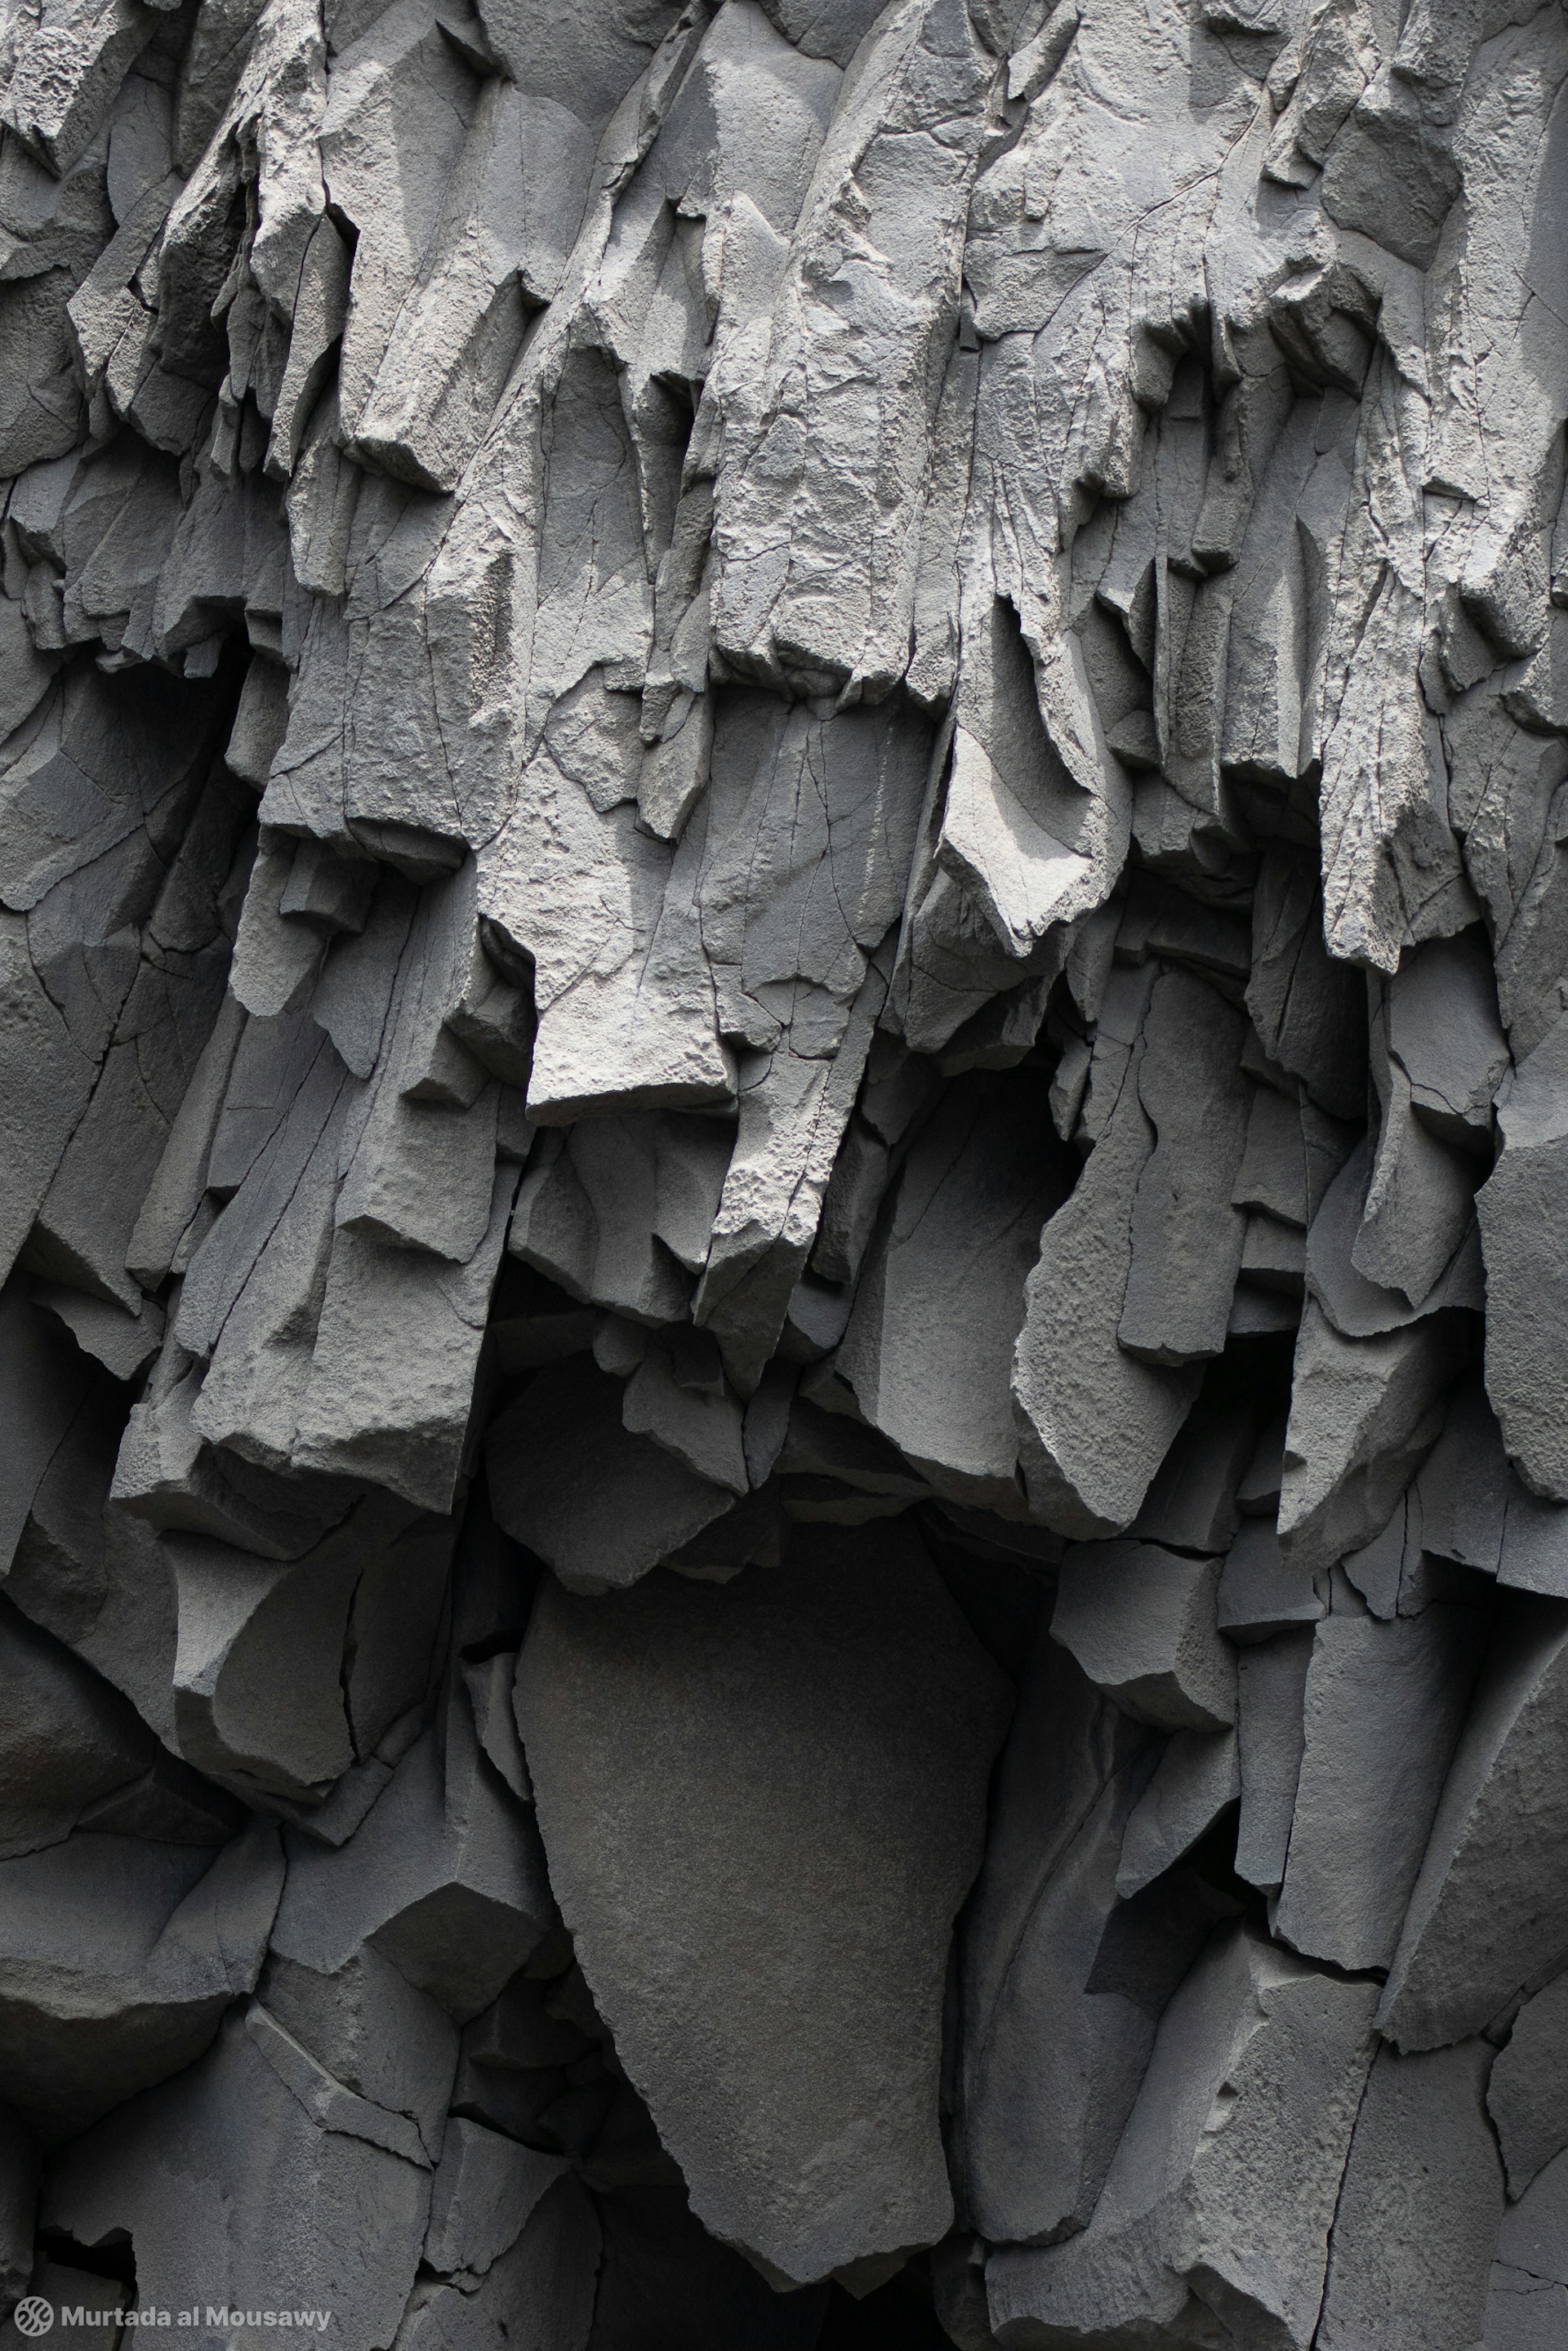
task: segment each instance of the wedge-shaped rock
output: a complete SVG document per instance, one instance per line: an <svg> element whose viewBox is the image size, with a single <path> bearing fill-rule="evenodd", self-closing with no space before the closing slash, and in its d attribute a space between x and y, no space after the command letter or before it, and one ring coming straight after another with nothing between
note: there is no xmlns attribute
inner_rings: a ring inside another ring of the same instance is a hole
<svg viewBox="0 0 1568 2351"><path fill-rule="evenodd" d="M517 1167L504 1163L495 1168L487 1229L465 1264L454 1268L419 1251L384 1244L343 1229L334 1237L308 1384L301 1401L294 1456L296 1467L375 1482L419 1508L443 1514L451 1509L470 1418L485 1322L517 1183Z"/></svg>
<svg viewBox="0 0 1568 2351"><path fill-rule="evenodd" d="M1215 1619L1219 1562L1188 1558L1154 1545L1126 1542L1073 1547L1062 1563L1051 1636L1071 1651L1086 1675L1133 1718L1167 1730L1216 1731L1235 1721L1235 1654L1219 1635Z"/></svg>
<svg viewBox="0 0 1568 2351"><path fill-rule="evenodd" d="M590 1602L545 1585L518 1667L517 1709L556 1889L595 2001L708 2230L747 2252L768 2274L798 2283L943 2234L952 2213L936 2110L942 1990L951 1922L978 1864L984 1783L1008 1711L1000 1677L968 1635L909 1531L798 1535L787 1563L712 1586L659 1575L627 1593Z"/></svg>
<svg viewBox="0 0 1568 2351"><path fill-rule="evenodd" d="M1314 1632L1304 1699L1304 1745L1291 1828L1288 1862L1273 1924L1291 1948L1352 1970L1389 1966L1485 1648L1489 1624L1481 1610L1442 1604L1385 1624L1358 1609L1338 1578L1334 1607Z"/></svg>
<svg viewBox="0 0 1568 2351"><path fill-rule="evenodd" d="M1492 2257L1504 2205L1501 2167L1486 2116L1485 2095L1491 2052L1484 2042L1469 2041L1448 2051L1404 2056L1386 2045L1378 2051L1358 2116L1334 2220L1322 2314L1315 2341L1319 2351L1368 2351L1372 2345L1419 2345L1434 2351L1469 2351L1480 2340Z"/></svg>
<svg viewBox="0 0 1568 2351"><path fill-rule="evenodd" d="M423 2256L431 2267L447 2275L459 2270L479 2278L517 2240L536 2205L568 2168L565 2160L520 2145L474 2122L455 2118L446 2130L434 2181Z"/></svg>
<svg viewBox="0 0 1568 2351"><path fill-rule="evenodd" d="M1407 1073L1415 1113L1435 1134L1462 1148L1485 1150L1491 1135L1493 1097L1509 1067L1508 1046L1498 1016L1496 985L1484 934L1474 927L1451 939L1430 940L1405 955L1388 987L1388 1050Z"/></svg>
<svg viewBox="0 0 1568 2351"><path fill-rule="evenodd" d="M458 1702L448 1707L445 1759L432 1731L415 1742L355 1834L337 1851L299 1840L291 1849L289 1877L271 1944L277 1953L320 1974L336 1975L366 1940L460 2022L483 2011L541 1940L554 1916L533 1821L482 1767L467 1710Z"/></svg>
<svg viewBox="0 0 1568 2351"><path fill-rule="evenodd" d="M1462 1382L1450 1398L1442 1435L1415 1484L1413 1530L1427 1553L1497 1576L1500 1583L1568 1598L1568 1507L1531 1494L1508 1459L1500 1430L1478 1374Z"/></svg>
<svg viewBox="0 0 1568 2351"><path fill-rule="evenodd" d="M1568 1277L1555 1243L1561 1222L1560 1190L1568 1178L1568 1029L1560 1020L1520 1068L1499 1112L1503 1147L1496 1167L1477 1199L1487 1275L1487 1385L1511 1459L1531 1490L1555 1500L1568 1499L1568 1420L1563 1406L1568 1392L1568 1353L1564 1353Z"/></svg>
<svg viewBox="0 0 1568 2351"><path fill-rule="evenodd" d="M8 1858L57 1843L67 1836L83 1813L146 1774L158 1750L155 1737L124 1698L65 1648L0 1598L0 1673L9 1695L0 1731L0 1855Z"/></svg>
<svg viewBox="0 0 1568 2351"><path fill-rule="evenodd" d="M1176 1365L1221 1353L1240 1259L1246 1221L1230 1201L1248 1137L1248 1087L1239 1064L1246 1019L1201 980L1186 972L1169 971L1155 983L1145 1025L1145 1050L1138 1072L1139 1100L1155 1132L1155 1149L1140 1175L1131 1223L1132 1260L1117 1334L1123 1348L1147 1362Z"/></svg>
<svg viewBox="0 0 1568 2351"><path fill-rule="evenodd" d="M8 1571L40 1488L91 1387L91 1367L53 1319L40 1313L30 1303L26 1276L17 1273L0 1292L0 1397L9 1435L0 1490L0 1554Z"/></svg>
<svg viewBox="0 0 1568 2351"><path fill-rule="evenodd" d="M1090 1979L1118 1894L1115 1883L1124 1829L1150 1769L1155 1744L1099 1695L1064 1652L1042 1634L1035 1646L1004 1759L984 1868L972 1904L963 1943L962 2161L966 2197L976 2224L991 2240L1045 2242L1083 2223L1092 2210L1152 2047L1155 2015L1122 1992L1090 1993Z"/></svg>
<svg viewBox="0 0 1568 2351"><path fill-rule="evenodd" d="M1364 986L1354 967L1332 960L1324 943L1322 899L1311 862L1281 846L1271 849L1264 858L1253 903L1253 962L1246 1002L1266 1052L1286 1070L1301 1078L1317 1102L1336 1117L1358 1120L1364 1112L1365 1027Z"/></svg>
<svg viewBox="0 0 1568 2351"><path fill-rule="evenodd" d="M204 2324L206 2310L328 2308L334 2331L356 2351L389 2342L413 2281L432 2185L411 2123L350 2092L316 2063L262 2007L228 2018L215 2044L196 2066L129 2103L77 2142L51 2179L47 2221L89 2245L128 2232L136 2248L138 2289L143 2302L201 2312L195 2340L212 2347L228 2338L226 2326Z"/></svg>
<svg viewBox="0 0 1568 2351"><path fill-rule="evenodd" d="M1196 1366L1168 1369L1135 1361L1118 1345L1117 1332L1131 1260L1130 1228L1134 1194L1154 1146L1153 1130L1138 1099L1136 1045L1114 1098L1113 1109L1071 1196L1044 1227L1039 1259L1027 1283L1025 1312L1014 1356L1013 1394L1019 1422L1021 1463L1032 1513L1060 1532L1079 1538L1115 1534L1134 1520L1154 1476L1197 1395L1200 1374Z"/></svg>
<svg viewBox="0 0 1568 2351"><path fill-rule="evenodd" d="M1318 2318L1336 2198L1374 2045L1370 2022L1376 1987L1342 1981L1302 1966L1239 1927L1212 1941L1166 2011L1144 2081L1088 2230L1057 2248L996 2252L987 2266L991 2325L1009 2346L1068 2342L1111 2350L1128 2342L1248 2340L1307 2351Z"/></svg>
<svg viewBox="0 0 1568 2351"><path fill-rule="evenodd" d="M51 2143L81 2129L121 2099L191 2063L210 2042L225 2007L255 1985L280 1891L284 1865L275 1830L255 1823L214 1857L210 1845L178 1845L82 1831L46 1851L0 1864L4 1921L0 1964L0 2089Z"/></svg>
<svg viewBox="0 0 1568 2351"><path fill-rule="evenodd" d="M601 1593L630 1584L696 1535L733 1505L734 1490L700 1475L675 1453L623 1424L622 1384L588 1361L574 1361L560 1370L549 1369L496 1421L486 1440L486 1458L494 1509L505 1530L549 1562L570 1589Z"/></svg>
<svg viewBox="0 0 1568 2351"><path fill-rule="evenodd" d="M1222 1552L1237 1533L1239 1512L1257 1506L1243 1491L1243 1478L1255 1451L1256 1425L1250 1410L1228 1391L1202 1397L1186 1420L1149 1489L1141 1510L1129 1531L1135 1537L1179 1550L1213 1555Z"/></svg>
<svg viewBox="0 0 1568 2351"><path fill-rule="evenodd" d="M1237 1738L1233 1731L1215 1734L1183 1731L1173 1736L1148 1784L1129 1816L1124 1834L1115 1890L1125 1899L1139 1892L1189 1851L1239 1797L1240 1784Z"/></svg>
<svg viewBox="0 0 1568 2351"><path fill-rule="evenodd" d="M1557 1762L1568 1696L1568 1605L1528 1594L1503 1599L1470 1711L1447 1778L1379 2011L1379 2029L1406 2051L1433 2048L1464 2038L1495 2017L1514 1993L1555 1963L1568 1945L1568 1883L1558 1857L1568 1852L1568 1802Z"/></svg>
<svg viewBox="0 0 1568 2351"><path fill-rule="evenodd" d="M560 1137L542 1135L520 1187L507 1249L575 1297L612 1310L634 1321L654 1324L681 1318L691 1296L692 1278L706 1263L733 1138L726 1123L666 1113L647 1113L622 1118L587 1119Z"/></svg>
<svg viewBox="0 0 1568 2351"><path fill-rule="evenodd" d="M1218 1593L1218 1624L1228 1638L1241 1645L1265 1639L1293 1625L1315 1624L1323 1615L1325 1604L1317 1588L1319 1578L1293 1561L1288 1563L1282 1554L1274 1519L1259 1516L1243 1520L1225 1560Z"/></svg>
<svg viewBox="0 0 1568 2351"><path fill-rule="evenodd" d="M867 1419L893 1441L936 1489L960 1502L1018 1510L1017 1437L1009 1386L1014 1346L1024 1311L1024 1286L1038 1252L1040 1229L1066 1196L1069 1171L1056 1146L1044 1095L1032 1074L1012 1081L973 1076L956 1081L917 1138L900 1174L886 1220L862 1277L838 1361Z"/></svg>
<svg viewBox="0 0 1568 2351"><path fill-rule="evenodd" d="M360 1566L347 1543L329 1543L291 1567L199 1540L174 1536L169 1543L178 1595L179 1642L174 1668L175 1719L183 1753L250 1800L273 1795L309 1802L319 1798L355 1760L343 1703L342 1655L350 1607Z"/></svg>
<svg viewBox="0 0 1568 2351"><path fill-rule="evenodd" d="M450 1548L450 1528L414 1523L407 1508L384 1496L371 1496L298 1562L277 1563L197 1538L174 1536L165 1541L178 1594L179 1643L173 1670L174 1710L181 1752L247 1801L272 1796L309 1806L357 1760L369 1754L388 1727L424 1696Z"/></svg>
<svg viewBox="0 0 1568 2351"><path fill-rule="evenodd" d="M1373 1540L1386 1523L1394 1504L1440 1433L1442 1393L1463 1362L1466 1342L1461 1317L1439 1313L1380 1336L1358 1340L1342 1337L1314 1301L1308 1301L1296 1349L1279 1522L1281 1546L1287 1562L1312 1573Z"/></svg>
<svg viewBox="0 0 1568 2351"><path fill-rule="evenodd" d="M1312 1652L1312 1633L1301 1628L1243 1648L1239 1658L1238 1751L1241 1798L1235 1860L1237 1874L1262 1889L1275 1891L1283 1880L1304 1741L1304 1688Z"/></svg>
<svg viewBox="0 0 1568 2351"><path fill-rule="evenodd" d="M601 2231L593 2203L578 2179L558 2179L531 2209L502 2254L478 2278L465 2277L459 2285L426 2278L415 2285L395 2340L397 2351L511 2351L523 2345L529 2351L584 2351L595 2324L596 2287L601 2255ZM535 2156L536 2166L552 2160Z"/></svg>
<svg viewBox="0 0 1568 2351"><path fill-rule="evenodd" d="M273 2016L328 2071L351 2092L395 2114L407 2116L414 2124L433 2162L439 2156L460 2038L451 2019L429 1995L415 1989L373 1946L366 1942L333 1974L321 1973L270 1951L258 1987L258 1999Z"/></svg>

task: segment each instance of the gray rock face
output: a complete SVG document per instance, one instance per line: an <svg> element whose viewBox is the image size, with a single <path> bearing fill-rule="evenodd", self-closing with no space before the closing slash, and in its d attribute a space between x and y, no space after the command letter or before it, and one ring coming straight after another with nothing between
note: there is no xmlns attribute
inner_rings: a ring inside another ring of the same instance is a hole
<svg viewBox="0 0 1568 2351"><path fill-rule="evenodd" d="M20 2294L193 2303L225 2351L303 2302L363 2351L802 2351L866 2331L1110 2351L1525 2351L1568 2334L1559 1991L1568 1953L1561 1672L1568 1583L1568 16L1518 0L0 0L0 2324Z"/></svg>
<svg viewBox="0 0 1568 2351"><path fill-rule="evenodd" d="M1375 1986L1344 1983L1303 1967L1239 1928L1211 1944L1166 2011L1150 2064L1089 2229L1049 2251L994 2254L988 2270L991 2323L1004 2344L1049 2340L1051 2329L1088 2345L1146 2336L1192 2340L1198 2326L1305 2346L1312 2342L1323 2288L1330 2226L1371 2056Z"/></svg>
<svg viewBox="0 0 1568 2351"><path fill-rule="evenodd" d="M826 1531L798 1539L787 1565L710 1588L660 1575L618 1600L592 1603L551 1591L538 1606L518 1667L518 1715L558 1900L620 2055L684 2173L699 2219L787 2282L799 2283L944 2234L950 2204L936 2123L942 1987L951 1923L980 1861L984 1781L1008 1715L1002 1678L970 1637L916 1543L892 1531L836 1542Z"/></svg>
<svg viewBox="0 0 1568 2351"><path fill-rule="evenodd" d="M1385 2045L1376 2056L1356 2121L1334 2222L1318 2343L1330 2351L1389 2340L1467 2347L1479 2341L1486 2315L1488 2269L1505 2212L1501 2170L1482 2104L1491 2054L1484 2042L1470 2041L1440 2052L1406 2056Z"/></svg>
<svg viewBox="0 0 1568 2351"><path fill-rule="evenodd" d="M1562 2085L1565 2056L1564 2021L1568 2016L1568 1983L1559 1975L1524 2005L1515 2020L1507 2043L1492 2065L1486 2101L1499 2137L1511 2198L1521 2199L1538 2172L1568 2144L1568 2134L1562 2133Z"/></svg>
<svg viewBox="0 0 1568 2351"><path fill-rule="evenodd" d="M1520 1596L1500 1613L1469 1714L1444 1787L1380 2009L1380 2021L1400 2048L1438 2047L1490 2020L1535 1974L1551 1969L1568 1937L1562 1921L1563 1887L1548 1859L1558 1849L1560 1788L1552 1762L1568 1631L1562 1604Z"/></svg>

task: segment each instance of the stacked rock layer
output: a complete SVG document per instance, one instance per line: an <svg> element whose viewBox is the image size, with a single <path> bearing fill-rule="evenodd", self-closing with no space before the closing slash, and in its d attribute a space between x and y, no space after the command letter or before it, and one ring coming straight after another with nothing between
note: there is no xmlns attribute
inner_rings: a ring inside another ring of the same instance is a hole
<svg viewBox="0 0 1568 2351"><path fill-rule="evenodd" d="M1551 0L4 0L0 75L0 2287L100 2351L135 2309L213 2351L307 2325L346 2351L797 2351L879 2342L1053 2351L1552 2351L1568 2337L1568 14Z"/></svg>

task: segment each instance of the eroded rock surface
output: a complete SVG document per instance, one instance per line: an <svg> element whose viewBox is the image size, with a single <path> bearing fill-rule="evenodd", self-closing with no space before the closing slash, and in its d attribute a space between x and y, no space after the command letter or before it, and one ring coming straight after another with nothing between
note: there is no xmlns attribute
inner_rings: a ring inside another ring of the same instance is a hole
<svg viewBox="0 0 1568 2351"><path fill-rule="evenodd" d="M1568 2336L1568 1810L1562 1770L1568 1615L1568 16L1552 0L0 0L0 2321L29 2284L56 2305L197 2304L214 2351L239 2351L274 2304L368 2351L795 2351L871 2339L1149 2351L1521 2351Z"/></svg>

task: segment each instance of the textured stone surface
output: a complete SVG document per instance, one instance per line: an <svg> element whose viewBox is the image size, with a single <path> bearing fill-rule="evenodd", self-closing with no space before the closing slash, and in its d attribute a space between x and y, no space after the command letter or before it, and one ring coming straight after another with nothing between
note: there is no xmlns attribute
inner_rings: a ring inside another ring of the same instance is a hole
<svg viewBox="0 0 1568 2351"><path fill-rule="evenodd" d="M936 2116L943 1972L953 1918L980 1861L984 1780L1009 1711L1001 1677L968 1635L916 1542L892 1530L851 1541L802 1533L784 1566L710 1589L663 1575L612 1603L551 1594L537 1611L518 1667L518 1715L556 1891L591 1990L709 2228L795 2284L942 2234L949 2206Z"/></svg>
<svg viewBox="0 0 1568 2351"><path fill-rule="evenodd" d="M274 2298L379 2351L699 2351L897 2338L1226 2351L1529 2351L1568 2328L1562 2105L1563 1611L1568 1610L1568 17L1531 0L19 0L0 7L0 2325L21 2290L194 2301L226 2351Z"/></svg>

